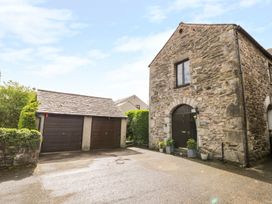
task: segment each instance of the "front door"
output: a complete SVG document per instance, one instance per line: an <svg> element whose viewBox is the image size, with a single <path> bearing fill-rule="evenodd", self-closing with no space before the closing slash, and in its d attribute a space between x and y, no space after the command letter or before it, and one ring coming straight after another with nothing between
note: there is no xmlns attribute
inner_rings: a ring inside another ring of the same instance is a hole
<svg viewBox="0 0 272 204"><path fill-rule="evenodd" d="M181 105L173 112L172 117L172 137L175 143L175 147L186 147L186 143L189 138L193 138L193 139L197 140L197 136L195 120L192 113L192 107L188 105Z"/></svg>

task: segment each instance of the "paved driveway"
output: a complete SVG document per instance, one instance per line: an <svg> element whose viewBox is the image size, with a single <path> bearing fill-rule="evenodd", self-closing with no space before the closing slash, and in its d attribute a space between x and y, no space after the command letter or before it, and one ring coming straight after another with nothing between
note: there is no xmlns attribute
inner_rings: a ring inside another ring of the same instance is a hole
<svg viewBox="0 0 272 204"><path fill-rule="evenodd" d="M105 152L89 153L65 153L42 156L39 164L35 170L31 169L26 169L19 171L5 172L1 172L0 181L0 203L24 203L28 204L35 203L132 203L237 203L272 203L272 165L264 166L260 166L254 169L245 170L220 164L207 163L203 163L147 150L135 148L130 148L126 150L118 150Z"/></svg>

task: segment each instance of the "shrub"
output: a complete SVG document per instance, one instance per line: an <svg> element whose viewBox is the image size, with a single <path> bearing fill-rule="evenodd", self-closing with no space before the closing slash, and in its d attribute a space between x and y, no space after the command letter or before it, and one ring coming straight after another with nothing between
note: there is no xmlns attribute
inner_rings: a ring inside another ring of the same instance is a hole
<svg viewBox="0 0 272 204"><path fill-rule="evenodd" d="M127 136L133 138L134 143L137 145L143 145L148 144L148 129L149 111L147 110L132 110L134 111L129 111L126 113L128 117L127 134Z"/></svg>
<svg viewBox="0 0 272 204"><path fill-rule="evenodd" d="M41 139L41 133L36 130L21 129L9 128L0 128L0 146L5 147L12 146L21 148L21 147L33 149L37 149L39 147Z"/></svg>
<svg viewBox="0 0 272 204"><path fill-rule="evenodd" d="M169 137L166 141L166 146L170 146L174 145L174 140L170 138Z"/></svg>
<svg viewBox="0 0 272 204"><path fill-rule="evenodd" d="M159 149L162 149L166 147L164 146L166 146L164 141L160 141L159 143L158 141L158 145Z"/></svg>
<svg viewBox="0 0 272 204"><path fill-rule="evenodd" d="M19 129L24 128L33 129L37 129L36 126L36 113L38 106L37 98L35 94L33 97L27 105L22 109L19 120L18 125L18 127Z"/></svg>
<svg viewBox="0 0 272 204"><path fill-rule="evenodd" d="M187 140L187 148L190 149L196 149L197 148L197 144L195 140L191 138Z"/></svg>
<svg viewBox="0 0 272 204"><path fill-rule="evenodd" d="M132 125L132 121L135 115L136 111L132 110L125 113L126 114L128 118L127 119L127 135L126 135L128 139L132 139L133 141L133 134Z"/></svg>
<svg viewBox="0 0 272 204"><path fill-rule="evenodd" d="M34 92L33 90L27 87L21 85L15 82L10 81L0 86L0 127L11 128L17 128L19 119L20 113L23 107L27 104Z"/></svg>

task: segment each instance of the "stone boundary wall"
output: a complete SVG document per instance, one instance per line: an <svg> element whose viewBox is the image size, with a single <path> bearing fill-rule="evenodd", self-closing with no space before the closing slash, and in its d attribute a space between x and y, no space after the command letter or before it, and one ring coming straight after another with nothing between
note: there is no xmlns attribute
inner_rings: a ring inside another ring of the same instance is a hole
<svg viewBox="0 0 272 204"><path fill-rule="evenodd" d="M15 166L34 165L36 165L38 161L39 155L39 148L33 150L33 149L21 147L11 146L4 147L0 145L0 168L10 167Z"/></svg>

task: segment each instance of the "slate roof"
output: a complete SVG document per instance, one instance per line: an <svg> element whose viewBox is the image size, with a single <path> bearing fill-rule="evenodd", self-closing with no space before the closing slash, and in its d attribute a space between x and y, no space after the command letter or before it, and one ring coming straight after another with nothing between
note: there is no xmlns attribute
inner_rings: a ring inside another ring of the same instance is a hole
<svg viewBox="0 0 272 204"><path fill-rule="evenodd" d="M136 95L134 95L124 98L116 100L114 103L117 105L127 101L131 98L134 97L136 97Z"/></svg>
<svg viewBox="0 0 272 204"><path fill-rule="evenodd" d="M37 97L40 104L37 113L46 113L65 114L72 115L95 116L118 117L126 118L125 117L118 107L116 107L112 99L108 98L105 98L89 96L74 94L57 92L44 90L37 90Z"/></svg>

